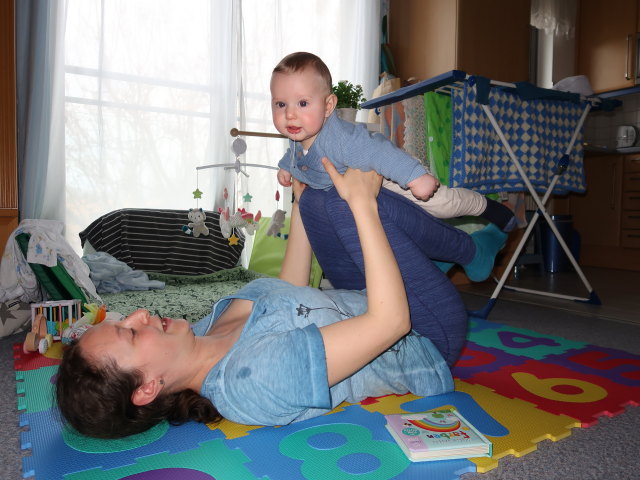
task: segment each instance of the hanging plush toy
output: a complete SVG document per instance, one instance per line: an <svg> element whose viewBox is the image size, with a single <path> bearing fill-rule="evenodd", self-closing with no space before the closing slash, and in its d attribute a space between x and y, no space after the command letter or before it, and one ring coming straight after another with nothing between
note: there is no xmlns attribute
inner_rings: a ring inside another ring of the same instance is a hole
<svg viewBox="0 0 640 480"><path fill-rule="evenodd" d="M234 228L242 228L247 234L252 235L256 231L261 215L260 210L255 216L244 209L240 209L232 215L229 214L229 208L225 209L219 208L220 215L219 220L220 229L224 238L231 238Z"/></svg>
<svg viewBox="0 0 640 480"><path fill-rule="evenodd" d="M286 215L286 211L279 209L277 209L272 216L271 221L267 230L266 235L275 237L280 235L280 231L284 226L285 219Z"/></svg>
<svg viewBox="0 0 640 480"><path fill-rule="evenodd" d="M197 238L201 235L205 236L209 235L209 230L205 223L206 215L202 208L191 208L188 213L188 219L192 221L182 227L182 231L188 235L192 235Z"/></svg>
<svg viewBox="0 0 640 480"><path fill-rule="evenodd" d="M241 230L248 235L254 234L258 228L261 215L259 210L255 215L249 212L244 208L237 208L236 213L231 213L236 207L236 202L240 197L236 190L240 173L249 179L246 167L264 168L276 170L278 168L267 165L255 164L240 161L240 156L246 152L247 146L245 141L241 138L236 138L233 143L231 148L235 156L235 163L224 163L201 166L196 168L196 175L201 169L218 168L231 169L235 170L236 176L231 194L226 187L223 189L224 207L218 207L220 232L224 238L228 239L230 245L237 245L240 239L236 234L236 230ZM284 225L286 211L278 209L274 214L269 225L269 235L286 239L288 234L281 235L280 231ZM245 204L252 203L253 196L247 190L241 197ZM190 234L194 231L194 236L198 236L192 226L193 222L181 228L185 233ZM203 193L197 187L193 194L196 200L202 198ZM276 189L275 197L277 209L281 193ZM238 130L232 128L231 135L237 136ZM191 212L188 217L191 219Z"/></svg>
<svg viewBox="0 0 640 480"><path fill-rule="evenodd" d="M206 215L203 209L197 207L199 199L202 199L203 192L199 190L197 170L196 171L196 178L197 182L196 189L192 192L195 200L196 198L196 208L190 208L187 216L190 221L187 225L183 225L181 229L185 234L193 236L197 238L201 235L205 236L209 236L209 230L205 223Z"/></svg>
<svg viewBox="0 0 640 480"><path fill-rule="evenodd" d="M276 205L276 210L271 217L271 221L268 227L266 234L268 236L278 237L286 239L288 235L283 235L279 232L284 226L285 221L286 217L286 212L278 207L278 203L280 199L280 193L278 189L276 189L275 197Z"/></svg>

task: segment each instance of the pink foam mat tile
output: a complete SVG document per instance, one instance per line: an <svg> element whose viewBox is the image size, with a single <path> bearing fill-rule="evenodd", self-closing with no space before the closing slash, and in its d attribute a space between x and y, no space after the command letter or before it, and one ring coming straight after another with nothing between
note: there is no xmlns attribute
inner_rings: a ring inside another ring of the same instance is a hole
<svg viewBox="0 0 640 480"><path fill-rule="evenodd" d="M14 366L15 370L34 370L46 366L58 365L61 361L57 358L43 355L37 352L24 353L22 344L13 344L13 352Z"/></svg>
<svg viewBox="0 0 640 480"><path fill-rule="evenodd" d="M640 356L631 354L620 350L590 345L583 348L568 351L560 355L551 355L545 358L545 362L552 364L560 365L577 372L601 376L611 381L630 387L640 387Z"/></svg>
<svg viewBox="0 0 640 480"><path fill-rule="evenodd" d="M463 379L470 377L477 373L497 371L508 365L516 365L526 362L526 357L517 356L507 353L502 350L491 347L487 347L468 341L465 346L458 360L452 368L452 373L455 377Z"/></svg>
<svg viewBox="0 0 640 480"><path fill-rule="evenodd" d="M526 401L547 412L559 415L565 415L575 418L585 427L595 424L600 415L614 416L624 411L625 407L630 405L637 406L640 401L640 388L622 385L599 375L581 373L559 365L532 360L519 365L505 367L496 372L479 373L465 380L469 383L483 385L507 397Z"/></svg>

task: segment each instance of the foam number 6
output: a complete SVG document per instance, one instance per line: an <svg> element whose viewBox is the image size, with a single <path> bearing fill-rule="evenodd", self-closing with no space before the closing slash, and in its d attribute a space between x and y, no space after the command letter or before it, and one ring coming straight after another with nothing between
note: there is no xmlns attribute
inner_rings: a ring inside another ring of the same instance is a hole
<svg viewBox="0 0 640 480"><path fill-rule="evenodd" d="M304 478L308 480L347 480L356 478L360 480L381 480L393 478L406 469L410 462L396 445L392 443L373 439L370 430L361 426L352 424L331 424L304 429L288 436L282 440L279 447L282 454L303 461L301 468ZM348 468L353 465L358 465L359 471ZM349 461L350 455L354 461ZM368 471L362 471L364 466Z"/></svg>
<svg viewBox="0 0 640 480"><path fill-rule="evenodd" d="M557 401L580 403L596 402L607 396L607 391L600 386L580 379L560 378L556 378L540 379L529 373L521 372L513 374L513 378L524 388L540 397ZM563 387L574 387L576 391L569 393L564 393L558 390Z"/></svg>

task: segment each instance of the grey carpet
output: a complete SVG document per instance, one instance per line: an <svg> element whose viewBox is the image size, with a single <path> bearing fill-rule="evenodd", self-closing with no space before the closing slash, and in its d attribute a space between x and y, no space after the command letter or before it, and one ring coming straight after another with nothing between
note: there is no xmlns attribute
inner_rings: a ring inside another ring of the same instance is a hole
<svg viewBox="0 0 640 480"><path fill-rule="evenodd" d="M507 456L499 460L499 467L484 474L463 474L461 480L613 480L640 479L640 409L628 406L626 412L613 418L604 417L594 426L587 429L573 429L572 435L558 442L546 441L539 443L537 450L520 458ZM625 324L555 310L543 307L499 300L489 315L489 320L552 335L640 354L640 325ZM13 370L12 345L22 340L21 334L0 340L0 426L0 441L4 447L0 451L0 480L21 480L21 457L30 453L20 451L18 417L16 406L15 382ZM469 309L480 308L487 299L473 295L462 294Z"/></svg>

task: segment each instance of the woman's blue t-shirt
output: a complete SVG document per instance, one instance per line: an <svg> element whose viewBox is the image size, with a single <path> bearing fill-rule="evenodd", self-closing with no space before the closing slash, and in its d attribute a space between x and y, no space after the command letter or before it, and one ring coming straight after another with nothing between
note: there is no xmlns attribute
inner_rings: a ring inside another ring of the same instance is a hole
<svg viewBox="0 0 640 480"><path fill-rule="evenodd" d="M222 416L234 422L252 425L283 425L324 414L344 401L354 403L370 396L411 392L422 397L453 391L453 380L446 362L428 338L412 333L350 377L331 387L328 383L324 344L319 328L366 311L367 300L364 292L341 290L322 290L306 287L297 287L278 279L266 278L252 281L235 294L220 300L213 307L213 313L192 326L194 333L199 336L205 335L234 297L254 301L252 311L239 338L231 349L210 371L204 381L200 393L211 400Z"/></svg>

